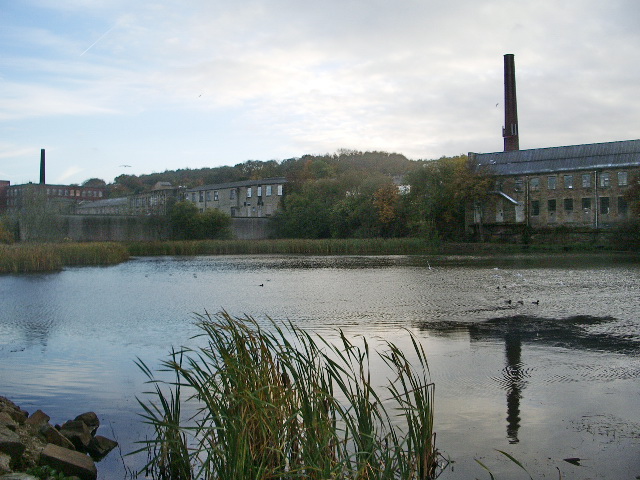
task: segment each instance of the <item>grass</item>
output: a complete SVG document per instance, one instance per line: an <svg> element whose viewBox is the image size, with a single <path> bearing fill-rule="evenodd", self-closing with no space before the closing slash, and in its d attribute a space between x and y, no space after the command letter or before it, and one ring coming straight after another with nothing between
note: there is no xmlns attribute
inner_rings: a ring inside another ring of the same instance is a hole
<svg viewBox="0 0 640 480"><path fill-rule="evenodd" d="M244 478L251 479L431 479L439 467L433 427L433 405L434 385L429 382L426 355L421 345L411 336L415 366L394 344L386 343L382 352L373 352L365 338L358 346L339 332L339 341L335 344L290 325L271 322L265 330L252 317L238 318L222 313L199 316L198 322L206 347L173 351L162 364L162 370L170 372L173 381L160 381L140 359L137 365L146 373L153 388L140 403L145 421L153 427L154 435L135 453L146 452L150 458L144 472L153 478L165 480L202 478L219 480ZM373 355L385 364L388 384L381 388L374 388L369 367ZM187 405L194 414L185 416L182 407Z"/></svg>
<svg viewBox="0 0 640 480"><path fill-rule="evenodd" d="M91 265L107 265L119 263L125 261L129 258L129 253L126 247L122 244L110 242L88 243L47 243L35 244L29 243L6 245L0 245L0 273L19 273L53 271L61 270L64 266Z"/></svg>
<svg viewBox="0 0 640 480"><path fill-rule="evenodd" d="M130 254L138 256L163 255L244 254L301 254L324 255L365 255L388 254L422 254L433 253L437 251L437 245L419 238L373 238L369 239L289 239L267 240L212 240L190 241L138 242L128 244Z"/></svg>

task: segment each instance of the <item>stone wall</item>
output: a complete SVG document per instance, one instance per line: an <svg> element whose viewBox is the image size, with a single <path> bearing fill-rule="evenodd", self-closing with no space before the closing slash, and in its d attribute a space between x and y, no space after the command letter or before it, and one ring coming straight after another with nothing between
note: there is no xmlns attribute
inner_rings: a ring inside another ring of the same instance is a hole
<svg viewBox="0 0 640 480"><path fill-rule="evenodd" d="M161 216L128 216L106 215L66 215L47 219L47 224L40 222L31 226L31 222L20 222L20 241L60 241L67 240L83 242L92 241L157 241L168 240L172 237L168 218ZM231 228L234 238L245 240L255 240L269 238L269 218L232 218Z"/></svg>
<svg viewBox="0 0 640 480"><path fill-rule="evenodd" d="M256 240L269 238L269 218L232 218L232 226L231 226L234 238L245 240Z"/></svg>

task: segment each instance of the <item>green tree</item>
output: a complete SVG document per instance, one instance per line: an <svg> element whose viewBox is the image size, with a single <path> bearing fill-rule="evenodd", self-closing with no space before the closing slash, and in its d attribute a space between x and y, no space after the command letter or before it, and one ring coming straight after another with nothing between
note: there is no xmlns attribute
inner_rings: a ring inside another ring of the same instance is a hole
<svg viewBox="0 0 640 480"><path fill-rule="evenodd" d="M457 239L464 236L465 216L465 210L472 201L482 201L489 193L491 181L488 177L476 174L469 169L466 155L456 157L444 157L424 164L422 168L415 170L408 175L409 184L411 188L405 199L409 220L409 227L414 234L429 235L435 233L446 239Z"/></svg>
<svg viewBox="0 0 640 480"><path fill-rule="evenodd" d="M202 213L198 211L198 208L192 203L188 201L183 201L174 203L169 215L174 240L224 239L232 237L230 228L232 220L230 216L216 209L209 209Z"/></svg>

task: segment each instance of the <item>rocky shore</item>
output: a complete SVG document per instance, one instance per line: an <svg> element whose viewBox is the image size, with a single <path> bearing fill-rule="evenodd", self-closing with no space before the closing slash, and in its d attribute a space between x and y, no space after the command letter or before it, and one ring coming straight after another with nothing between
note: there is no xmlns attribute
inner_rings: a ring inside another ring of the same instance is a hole
<svg viewBox="0 0 640 480"><path fill-rule="evenodd" d="M97 476L97 468L95 462L104 458L118 443L95 433L100 425L97 415L92 412L83 413L61 425L51 426L49 416L39 409L30 415L8 399L0 396L0 480L34 479L35 477L21 473L38 466L48 466L70 477L76 477L81 480L95 480Z"/></svg>

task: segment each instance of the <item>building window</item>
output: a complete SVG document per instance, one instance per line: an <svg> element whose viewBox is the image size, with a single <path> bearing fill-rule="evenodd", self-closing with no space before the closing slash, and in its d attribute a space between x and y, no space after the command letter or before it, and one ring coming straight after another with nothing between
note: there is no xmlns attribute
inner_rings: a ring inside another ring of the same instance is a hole
<svg viewBox="0 0 640 480"><path fill-rule="evenodd" d="M283 185L278 185L277 188L277 194L278 196L282 196L283 194Z"/></svg>
<svg viewBox="0 0 640 480"><path fill-rule="evenodd" d="M271 196L272 194L272 187L271 185L267 185L265 188L266 192L265 191L266 196Z"/></svg>
<svg viewBox="0 0 640 480"><path fill-rule="evenodd" d="M573 187L573 175L564 175L564 188L567 189L572 189Z"/></svg>
<svg viewBox="0 0 640 480"><path fill-rule="evenodd" d="M204 202L204 191L199 191L199 202Z"/></svg>
<svg viewBox="0 0 640 480"><path fill-rule="evenodd" d="M252 187L248 187L247 190L247 198L251 198L252 196Z"/></svg>
<svg viewBox="0 0 640 480"><path fill-rule="evenodd" d="M230 200L234 200L236 197L236 190L232 188L230 191Z"/></svg>
<svg viewBox="0 0 640 480"><path fill-rule="evenodd" d="M496 179L495 184L495 190L498 191L502 191L503 187L503 180L501 179Z"/></svg>
<svg viewBox="0 0 640 480"><path fill-rule="evenodd" d="M591 186L591 174L582 174L582 187L585 188L590 188Z"/></svg>
<svg viewBox="0 0 640 480"><path fill-rule="evenodd" d="M196 203L196 193L194 192L192 192L191 197L191 201L194 203Z"/></svg>
<svg viewBox="0 0 640 480"><path fill-rule="evenodd" d="M539 189L539 177L534 177L530 179L530 189L533 191L538 191Z"/></svg>
<svg viewBox="0 0 640 480"><path fill-rule="evenodd" d="M600 200L600 213L604 215L609 214L610 205L609 204L609 197L601 197Z"/></svg>
<svg viewBox="0 0 640 480"><path fill-rule="evenodd" d="M564 211L570 213L573 211L573 199L571 198L567 198L565 199L564 200Z"/></svg>
<svg viewBox="0 0 640 480"><path fill-rule="evenodd" d="M628 212L628 204L625 198L621 196L619 196L617 200L618 204L618 215L621 216L626 216Z"/></svg>
<svg viewBox="0 0 640 480"><path fill-rule="evenodd" d="M618 185L621 186L627 186L628 184L628 173L625 171L620 171L622 172L618 172Z"/></svg>
<svg viewBox="0 0 640 480"><path fill-rule="evenodd" d="M214 201L218 201L219 199L219 192L216 190L214 190L213 195Z"/></svg>
<svg viewBox="0 0 640 480"><path fill-rule="evenodd" d="M517 192L522 192L523 190L523 179L518 177L518 178L515 179L514 184L514 191Z"/></svg>
<svg viewBox="0 0 640 480"><path fill-rule="evenodd" d="M548 189L551 190L555 190L556 188L557 181L557 177L555 176L549 176L548 179Z"/></svg>
<svg viewBox="0 0 640 480"><path fill-rule="evenodd" d="M531 215L534 216L538 216L540 212L540 202L537 200L533 200L531 203Z"/></svg>
<svg viewBox="0 0 640 480"><path fill-rule="evenodd" d="M208 190L206 192L206 199L207 201L211 201L211 192L212 191Z"/></svg>
<svg viewBox="0 0 640 480"><path fill-rule="evenodd" d="M554 199L549 199L548 202L547 208L549 213L553 215L556 211L556 200Z"/></svg>
<svg viewBox="0 0 640 480"><path fill-rule="evenodd" d="M260 197L262 196L262 186L258 186L257 189L257 196Z"/></svg>
<svg viewBox="0 0 640 480"><path fill-rule="evenodd" d="M235 207L231 207L231 217L235 217L237 216L237 212Z"/></svg>
<svg viewBox="0 0 640 480"><path fill-rule="evenodd" d="M600 187L605 188L609 187L610 185L610 174L608 173L602 173L600 177Z"/></svg>
<svg viewBox="0 0 640 480"><path fill-rule="evenodd" d="M591 208L591 198L589 197L584 197L586 198L582 198L582 209L585 210L590 210Z"/></svg>

